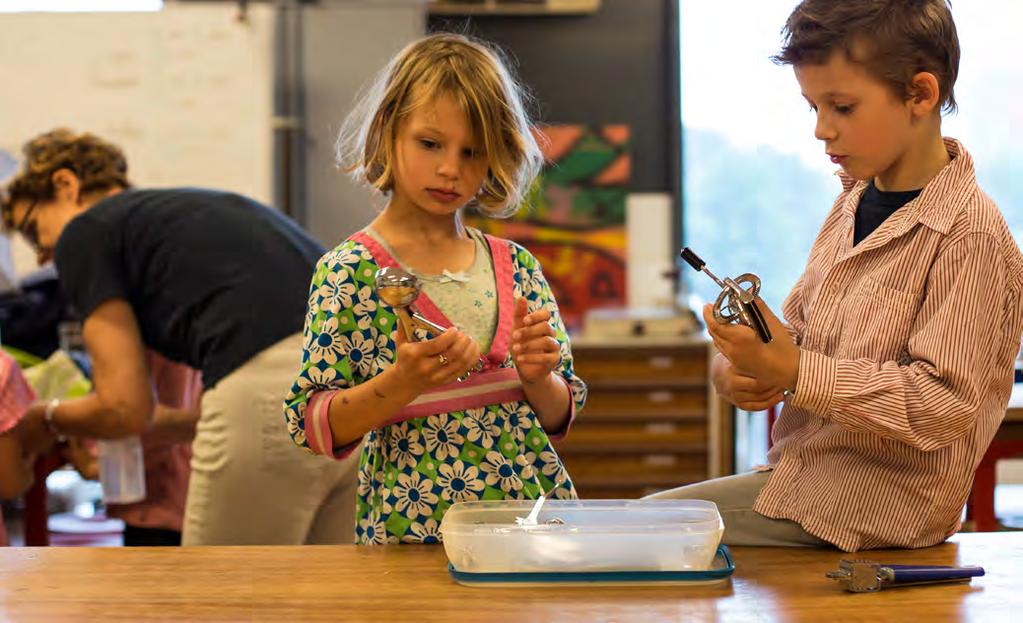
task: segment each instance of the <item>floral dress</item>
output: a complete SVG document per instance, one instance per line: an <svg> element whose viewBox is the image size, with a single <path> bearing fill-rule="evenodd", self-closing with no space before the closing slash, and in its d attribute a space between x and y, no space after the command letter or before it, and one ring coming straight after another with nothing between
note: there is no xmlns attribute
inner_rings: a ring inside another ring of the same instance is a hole
<svg viewBox="0 0 1023 623"><path fill-rule="evenodd" d="M364 544L439 542L439 524L448 506L461 501L535 498L551 489L560 477L565 481L549 495L556 498L577 498L574 485L525 397L509 352L514 300L526 297L530 311L549 309L561 351L559 374L572 394L570 419L586 400L586 386L573 371L569 341L555 301L537 260L524 248L512 242L488 236L498 297L498 323L484 370L462 383L457 382L426 392L401 411L397 421L365 435L358 471L356 542ZM379 300L372 286L377 269L398 265L392 255L362 231L325 255L319 263L310 287L301 370L284 403L288 431L297 445L341 459L351 448L336 449L324 437L325 412L309 406L324 392L350 388L393 366L396 346L392 336L397 320L392 308ZM442 326L454 325L423 293L415 303L422 315Z"/></svg>

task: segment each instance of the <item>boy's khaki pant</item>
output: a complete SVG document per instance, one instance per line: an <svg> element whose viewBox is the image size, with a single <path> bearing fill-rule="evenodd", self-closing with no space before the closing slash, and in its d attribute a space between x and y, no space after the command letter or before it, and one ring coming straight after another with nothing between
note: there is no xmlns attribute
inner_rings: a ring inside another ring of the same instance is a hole
<svg viewBox="0 0 1023 623"><path fill-rule="evenodd" d="M305 452L293 443L288 433L283 412L283 399L298 371L302 348L302 334L296 334L266 349L202 394L200 419L192 448L191 470L182 539L184 545L305 544L345 544L354 542L356 473L360 451L356 450L342 462Z"/></svg>
<svg viewBox="0 0 1023 623"><path fill-rule="evenodd" d="M830 544L806 532L798 523L789 520L769 518L754 511L752 507L760 491L767 482L771 471L757 471L709 480L650 495L644 499L698 499L711 501L717 504L725 526L722 544L744 546L818 547L830 547Z"/></svg>

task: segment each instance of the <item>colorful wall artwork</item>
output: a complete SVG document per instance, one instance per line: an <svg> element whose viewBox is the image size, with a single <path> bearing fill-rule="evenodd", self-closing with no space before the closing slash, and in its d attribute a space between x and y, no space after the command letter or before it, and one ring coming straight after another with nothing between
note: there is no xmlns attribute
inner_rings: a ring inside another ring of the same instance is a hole
<svg viewBox="0 0 1023 623"><path fill-rule="evenodd" d="M585 312L590 309L624 307L626 303L626 246L625 213L631 162L629 127L622 125L610 125L597 128L579 125L540 126L536 131L546 158L545 167L532 189L526 205L513 218L502 220L470 215L466 222L486 232L516 241L530 250L539 260L558 301L561 313L570 332L580 329Z"/></svg>

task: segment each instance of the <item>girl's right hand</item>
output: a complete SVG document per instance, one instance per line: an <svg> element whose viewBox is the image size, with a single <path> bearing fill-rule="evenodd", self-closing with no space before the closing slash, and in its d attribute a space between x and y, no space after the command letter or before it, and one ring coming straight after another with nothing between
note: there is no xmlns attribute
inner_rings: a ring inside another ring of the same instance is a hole
<svg viewBox="0 0 1023 623"><path fill-rule="evenodd" d="M465 333L453 327L438 336L425 341L409 342L401 326L397 324L395 338L397 349L395 367L404 382L420 394L427 390L453 382L474 367L481 355L479 346L475 340Z"/></svg>

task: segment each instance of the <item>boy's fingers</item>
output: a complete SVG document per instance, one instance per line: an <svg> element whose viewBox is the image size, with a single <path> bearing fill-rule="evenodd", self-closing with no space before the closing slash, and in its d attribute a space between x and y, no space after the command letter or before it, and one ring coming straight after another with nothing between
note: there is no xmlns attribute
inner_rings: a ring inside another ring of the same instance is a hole
<svg viewBox="0 0 1023 623"><path fill-rule="evenodd" d="M705 304L702 309L702 317L709 332L710 330L713 334L712 328L718 324L717 320L713 317L713 307L709 304Z"/></svg>
<svg viewBox="0 0 1023 623"><path fill-rule="evenodd" d="M783 395L779 394L768 400L748 402L740 401L735 402L736 406L746 411L756 412L757 411L764 411L776 405L782 401Z"/></svg>

